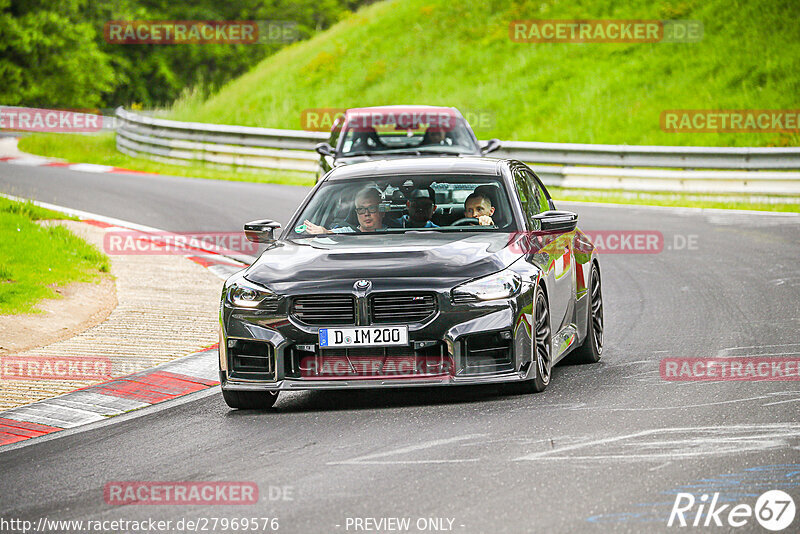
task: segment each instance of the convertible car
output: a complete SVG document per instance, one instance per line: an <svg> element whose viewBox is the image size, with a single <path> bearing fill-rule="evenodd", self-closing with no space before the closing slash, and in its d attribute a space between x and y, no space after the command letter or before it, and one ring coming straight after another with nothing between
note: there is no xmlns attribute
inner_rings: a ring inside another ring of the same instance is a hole
<svg viewBox="0 0 800 534"><path fill-rule="evenodd" d="M243 227L249 240L269 244L255 263L226 280L220 304L219 376L225 402L232 408L262 408L274 405L280 391L311 389L371 388L503 383L516 392L540 392L549 385L552 367L567 355L577 362L598 362L603 348L603 306L599 260L591 242L577 227L577 214L557 210L542 182L526 164L511 160L441 157L367 162L334 168L312 190L278 237L279 224L271 220L252 221Z"/></svg>

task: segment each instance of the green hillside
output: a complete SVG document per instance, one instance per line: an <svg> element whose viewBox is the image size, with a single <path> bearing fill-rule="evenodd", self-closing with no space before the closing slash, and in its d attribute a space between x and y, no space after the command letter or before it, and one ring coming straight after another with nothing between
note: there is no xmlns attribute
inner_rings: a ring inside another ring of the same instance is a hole
<svg viewBox="0 0 800 534"><path fill-rule="evenodd" d="M632 144L745 146L799 145L800 137L795 133L671 133L660 130L659 116L664 109L800 109L800 33L798 0L754 1L708 0L658 1L631 0L622 6L611 0L561 1L557 0L505 1L389 0L365 8L310 40L293 45L266 59L203 103L194 99L176 103L172 115L181 120L299 129L303 109L395 104L453 105L482 122L475 130L479 137L539 141ZM698 43L516 43L509 38L509 21L531 19L690 19L704 22L704 38Z"/></svg>

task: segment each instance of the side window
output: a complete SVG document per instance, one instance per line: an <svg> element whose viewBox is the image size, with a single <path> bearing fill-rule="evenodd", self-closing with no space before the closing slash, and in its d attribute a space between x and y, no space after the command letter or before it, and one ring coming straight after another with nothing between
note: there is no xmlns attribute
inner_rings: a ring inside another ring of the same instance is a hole
<svg viewBox="0 0 800 534"><path fill-rule="evenodd" d="M526 170L525 169L524 173L531 192L531 197L529 203L529 214L534 215L549 210L549 204L545 192L533 174Z"/></svg>
<svg viewBox="0 0 800 534"><path fill-rule="evenodd" d="M537 188L539 192L540 200L540 204L542 207L543 211L550 211L550 203L546 193L544 189L537 185Z"/></svg>
<svg viewBox="0 0 800 534"><path fill-rule="evenodd" d="M542 211L546 211L550 210L550 201L547 197L547 193L539 180L535 176L531 175L531 179L534 184L536 184L536 191L539 196L539 206L541 207Z"/></svg>
<svg viewBox="0 0 800 534"><path fill-rule="evenodd" d="M530 217L538 212L537 205L538 203L531 189L529 180L525 173L520 169L515 169L513 172L515 187L524 212L529 224L530 224Z"/></svg>

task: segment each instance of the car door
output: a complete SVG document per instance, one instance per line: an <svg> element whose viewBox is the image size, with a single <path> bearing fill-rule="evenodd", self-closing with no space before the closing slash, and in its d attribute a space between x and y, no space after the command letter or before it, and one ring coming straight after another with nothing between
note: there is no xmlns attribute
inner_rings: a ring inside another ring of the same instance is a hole
<svg viewBox="0 0 800 534"><path fill-rule="evenodd" d="M571 305L573 298L573 262L571 242L571 233L543 236L541 241L531 241L540 243L542 248L536 251L543 260L545 272L548 279L549 299L551 318L551 325L554 334L570 322L571 310ZM533 220L533 216L550 209L546 194L536 178L527 168L520 166L515 169L514 174L516 186L525 215L528 228L533 229L537 227Z"/></svg>

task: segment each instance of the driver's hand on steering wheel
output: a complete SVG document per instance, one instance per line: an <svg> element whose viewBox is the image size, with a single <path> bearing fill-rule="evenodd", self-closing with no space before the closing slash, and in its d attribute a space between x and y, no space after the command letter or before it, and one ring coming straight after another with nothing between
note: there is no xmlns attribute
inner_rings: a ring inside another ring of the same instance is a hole
<svg viewBox="0 0 800 534"><path fill-rule="evenodd" d="M494 225L494 223L491 217L487 215L483 215L477 218L480 225L485 226L490 226Z"/></svg>

